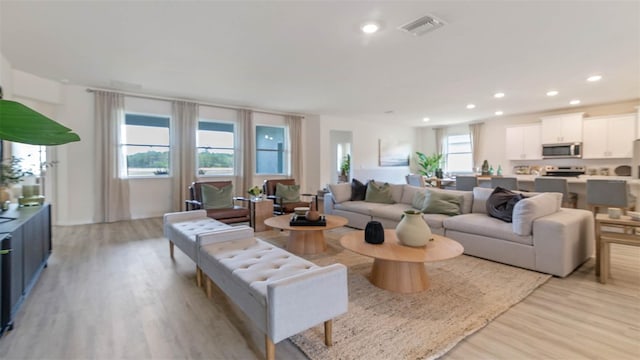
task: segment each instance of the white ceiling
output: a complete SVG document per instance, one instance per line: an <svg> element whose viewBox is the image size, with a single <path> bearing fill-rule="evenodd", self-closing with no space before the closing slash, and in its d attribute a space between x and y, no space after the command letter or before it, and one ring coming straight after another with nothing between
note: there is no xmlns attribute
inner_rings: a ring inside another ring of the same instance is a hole
<svg viewBox="0 0 640 360"><path fill-rule="evenodd" d="M640 98L640 1L613 2L559 1L353 2L306 1L290 2L141 2L55 1L33 2L0 0L0 50L16 69L55 80L67 79L70 83L110 89L118 82L138 85L139 89L120 86L122 90L288 112L339 116L423 126L422 117L431 117L430 125L492 118L495 110L503 110L505 115L568 108L569 99L578 98L585 105ZM428 13L447 21L447 26L417 38L395 28ZM358 28L366 19L381 22L382 31L367 37ZM586 76L598 73L604 77L599 83L586 83ZM552 99L544 95L551 88L561 93ZM506 92L504 99L493 99L495 91ZM478 105L473 111L465 108L467 102Z"/></svg>

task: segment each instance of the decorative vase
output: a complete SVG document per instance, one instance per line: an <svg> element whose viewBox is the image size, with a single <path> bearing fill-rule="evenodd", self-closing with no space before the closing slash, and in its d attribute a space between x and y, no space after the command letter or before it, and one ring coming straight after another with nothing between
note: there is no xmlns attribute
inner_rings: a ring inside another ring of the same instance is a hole
<svg viewBox="0 0 640 360"><path fill-rule="evenodd" d="M317 204L315 204L315 201L312 201L309 206L309 210L305 213L305 218L309 221L315 222L316 221L320 220L320 214L317 209Z"/></svg>
<svg viewBox="0 0 640 360"><path fill-rule="evenodd" d="M366 225L364 235L365 242L372 244L382 244L384 241L384 231L383 227L381 223L377 221L369 221Z"/></svg>
<svg viewBox="0 0 640 360"><path fill-rule="evenodd" d="M4 203L5 201L9 201L11 198L11 193L8 187L2 186L0 186L0 203Z"/></svg>
<svg viewBox="0 0 640 360"><path fill-rule="evenodd" d="M432 237L432 233L428 225L423 218L420 211L406 210L400 222L396 227L396 235L400 243L403 245L414 247L418 247L425 246Z"/></svg>

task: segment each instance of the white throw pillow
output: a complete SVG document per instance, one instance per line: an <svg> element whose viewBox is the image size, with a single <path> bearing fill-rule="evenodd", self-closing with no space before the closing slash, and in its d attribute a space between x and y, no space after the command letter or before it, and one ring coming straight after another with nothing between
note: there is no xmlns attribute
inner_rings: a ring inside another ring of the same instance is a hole
<svg viewBox="0 0 640 360"><path fill-rule="evenodd" d="M351 183L340 183L338 184L328 184L327 186L330 192L334 199L334 203L341 203L345 201L349 201L351 198Z"/></svg>
<svg viewBox="0 0 640 360"><path fill-rule="evenodd" d="M533 221L538 218L555 213L560 209L558 197L562 198L562 194L558 193L541 193L541 194L520 200L515 206L513 210L513 232L519 235L524 236L532 234Z"/></svg>
<svg viewBox="0 0 640 360"><path fill-rule="evenodd" d="M486 214L486 203L489 197L494 189L490 188L475 187L473 190L473 198L472 213L481 213Z"/></svg>

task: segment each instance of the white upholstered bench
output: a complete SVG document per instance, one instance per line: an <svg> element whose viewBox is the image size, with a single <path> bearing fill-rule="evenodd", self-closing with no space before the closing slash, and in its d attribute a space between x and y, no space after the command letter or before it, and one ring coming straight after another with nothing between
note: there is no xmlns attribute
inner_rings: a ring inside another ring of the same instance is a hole
<svg viewBox="0 0 640 360"><path fill-rule="evenodd" d="M234 235L238 230L245 229L252 229L246 226L238 226L234 227L208 217L205 210L197 210L193 211L189 211L169 213L165 214L163 219L164 235L169 241L170 257L174 259L174 246L176 246L196 263L196 279L198 287L202 287L202 272L198 264L198 249L199 247L212 241L221 241L231 239L235 239Z"/></svg>
<svg viewBox="0 0 640 360"><path fill-rule="evenodd" d="M324 322L325 342L326 346L331 346L332 319L346 312L348 305L347 272L345 265L337 264L321 267L266 242L252 236L244 239L216 242L204 245L199 249L201 253L199 257L200 267L207 277L207 295L211 297L211 281L215 282L220 289L240 308L265 335L265 353L268 360L275 359L275 344L289 337Z"/></svg>

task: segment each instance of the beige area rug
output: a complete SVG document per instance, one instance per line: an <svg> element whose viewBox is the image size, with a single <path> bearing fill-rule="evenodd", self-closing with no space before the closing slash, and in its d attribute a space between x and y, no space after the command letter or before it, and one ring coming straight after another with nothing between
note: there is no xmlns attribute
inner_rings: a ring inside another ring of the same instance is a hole
<svg viewBox="0 0 640 360"><path fill-rule="evenodd" d="M334 346L325 348L323 326L318 326L290 338L310 359L433 359L444 354L467 336L482 328L495 318L525 298L537 288L548 280L551 276L464 255L450 260L425 264L431 280L431 286L427 291L414 294L397 294L373 286L367 278L373 260L344 249L339 245L339 237L354 229L341 228L325 232L330 247L325 254L304 257L318 264L323 265L339 262L348 266L349 308L347 313L335 319L333 329ZM283 247L289 232L272 232L258 233L259 237Z"/></svg>

